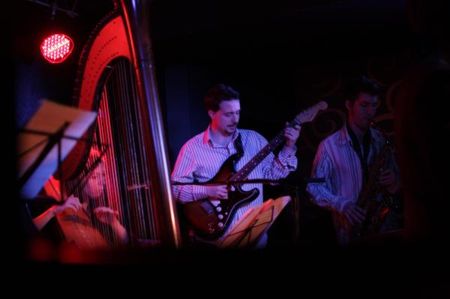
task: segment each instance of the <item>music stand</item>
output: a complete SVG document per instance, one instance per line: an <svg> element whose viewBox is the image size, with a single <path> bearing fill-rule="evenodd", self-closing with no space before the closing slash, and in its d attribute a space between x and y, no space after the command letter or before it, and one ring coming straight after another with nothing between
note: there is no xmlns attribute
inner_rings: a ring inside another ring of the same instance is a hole
<svg viewBox="0 0 450 299"><path fill-rule="evenodd" d="M32 199L36 197L46 182L56 170L60 170L62 161L64 160L96 118L96 112L90 111L86 111L52 102L47 100L43 100L41 106L24 128L18 133L18 176L21 198Z"/></svg>
<svg viewBox="0 0 450 299"><path fill-rule="evenodd" d="M281 200L283 197L276 199L283 203L282 207L275 211L272 206L273 214L270 213L270 206L274 204L272 199L267 200L260 206L250 209L232 229L224 236L222 236L218 243L218 247L243 247L248 246L259 237L263 233L268 230L278 216L281 211L287 204L291 200L291 196L284 196L290 199L285 202ZM290 192L293 197L293 204L295 221L294 234L294 240L297 240L299 235L300 212L299 193L298 186L293 186L284 182L285 180L258 179L248 179L240 181L232 181L228 180L209 182L184 182L172 181L172 185L225 185L229 188L235 184L260 184L277 185L284 184L290 186L292 190ZM315 183L325 183L325 178L301 178L302 184Z"/></svg>
<svg viewBox="0 0 450 299"><path fill-rule="evenodd" d="M291 198L290 196L283 196L274 200L270 199L266 201L261 205L250 209L221 239L218 245L221 248L250 248L261 236L261 235L267 231L277 218L286 205L290 202Z"/></svg>

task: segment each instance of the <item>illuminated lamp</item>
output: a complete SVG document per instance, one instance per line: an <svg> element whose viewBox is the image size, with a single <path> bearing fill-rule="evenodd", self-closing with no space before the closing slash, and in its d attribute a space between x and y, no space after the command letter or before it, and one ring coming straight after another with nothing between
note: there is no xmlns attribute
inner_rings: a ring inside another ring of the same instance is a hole
<svg viewBox="0 0 450 299"><path fill-rule="evenodd" d="M41 53L44 58L49 62L54 64L61 63L66 60L73 50L74 46L73 40L68 36L61 33L56 33L58 34L53 34L49 36L44 39L40 46Z"/></svg>

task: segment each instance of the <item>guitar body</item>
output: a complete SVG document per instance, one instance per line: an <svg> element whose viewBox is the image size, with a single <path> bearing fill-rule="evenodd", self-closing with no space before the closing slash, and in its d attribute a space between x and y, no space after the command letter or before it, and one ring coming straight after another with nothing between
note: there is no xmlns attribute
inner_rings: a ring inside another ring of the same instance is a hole
<svg viewBox="0 0 450 299"><path fill-rule="evenodd" d="M228 193L228 199L220 201L219 205L214 206L208 198L206 198L183 204L183 212L192 229L196 232L197 235L209 240L213 240L221 237L229 226L237 209L243 205L256 199L259 194L259 190L257 188L247 191L242 190L240 186L235 186ZM227 181L234 173L234 166L237 155L231 155L224 163L216 175L206 183L210 184Z"/></svg>

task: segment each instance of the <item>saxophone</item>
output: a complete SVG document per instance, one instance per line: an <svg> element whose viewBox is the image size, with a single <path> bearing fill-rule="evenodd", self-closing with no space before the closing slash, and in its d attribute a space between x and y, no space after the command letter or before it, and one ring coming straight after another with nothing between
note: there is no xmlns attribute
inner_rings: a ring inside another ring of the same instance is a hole
<svg viewBox="0 0 450 299"><path fill-rule="evenodd" d="M391 195L379 184L378 179L381 170L386 169L392 155L392 142L387 138L385 138L385 143L369 168L368 178L362 188L357 201L357 206L366 211L365 219L359 224L353 225L351 233L351 239L355 239L379 232L382 224L390 210L390 203L394 201ZM380 195L383 198L379 199Z"/></svg>

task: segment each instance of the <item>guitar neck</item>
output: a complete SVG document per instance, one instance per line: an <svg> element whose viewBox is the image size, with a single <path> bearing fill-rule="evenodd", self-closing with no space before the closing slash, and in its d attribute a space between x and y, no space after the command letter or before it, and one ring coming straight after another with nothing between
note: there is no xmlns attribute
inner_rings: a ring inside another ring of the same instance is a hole
<svg viewBox="0 0 450 299"><path fill-rule="evenodd" d="M258 152L250 161L246 163L242 169L241 169L230 178L230 181L241 181L247 178L247 177L255 168L263 160L272 152L284 141L284 135L282 131L269 143Z"/></svg>
<svg viewBox="0 0 450 299"><path fill-rule="evenodd" d="M246 179L247 177L264 158L278 147L284 140L284 130L282 130L277 136L257 153L245 166L232 176L229 180L232 181L241 181ZM296 116L294 120L289 123L288 126L293 127L304 124L306 122L312 121L316 115L319 111L327 108L327 102L322 101L307 109Z"/></svg>

